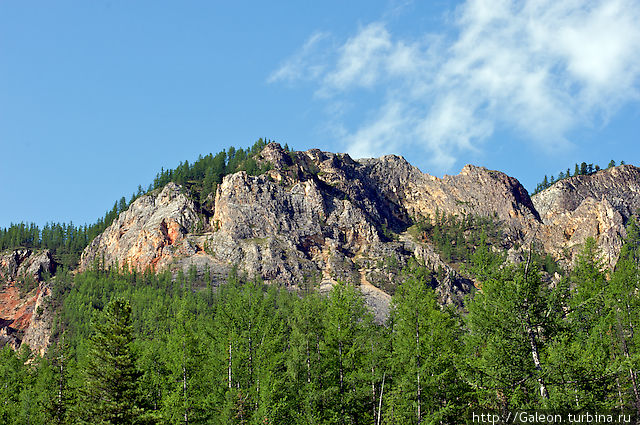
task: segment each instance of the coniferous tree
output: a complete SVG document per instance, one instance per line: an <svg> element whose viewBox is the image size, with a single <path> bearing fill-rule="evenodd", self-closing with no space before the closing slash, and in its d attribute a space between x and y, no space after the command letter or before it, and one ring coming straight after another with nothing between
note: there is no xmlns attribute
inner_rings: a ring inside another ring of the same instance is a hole
<svg viewBox="0 0 640 425"><path fill-rule="evenodd" d="M94 322L94 332L90 341L90 348L84 369L85 383L80 393L79 408L79 418L83 423L98 424L132 424L140 422L142 414L137 404L138 398L137 388L139 373L136 368L136 360L132 349L133 337L133 328L131 320L131 307L129 302L121 298L116 298L110 302Z"/></svg>
<svg viewBox="0 0 640 425"><path fill-rule="evenodd" d="M196 318L194 301L189 293L182 301L172 331L168 336L166 369L169 373L170 388L164 402L164 416L170 423L181 423L185 425L192 423L202 423L207 419L206 402L205 380L206 375L200 371L206 365L202 343L194 323Z"/></svg>
<svg viewBox="0 0 640 425"><path fill-rule="evenodd" d="M633 216L627 223L627 237L623 246L610 283L606 301L609 311L609 335L613 336L613 345L619 367L622 371L617 385L621 386L620 404L634 408L640 416L640 382L638 382L638 371L640 367L640 300L637 293L640 288L640 231Z"/></svg>
<svg viewBox="0 0 640 425"><path fill-rule="evenodd" d="M548 362L553 372L551 377L553 382L563 383L555 386L551 398L551 403L555 408L572 409L595 409L612 407L608 399L612 389L614 375L610 360L611 344L607 335L605 295L608 283L603 272L603 264L600 258L600 252L594 239L588 238L576 260L574 267L569 276L568 284L571 289L568 300L562 308L565 312L565 319L562 324L563 328L550 344Z"/></svg>
<svg viewBox="0 0 640 425"><path fill-rule="evenodd" d="M323 370L321 395L323 399L323 421L330 424L369 423L373 420L368 416L371 411L369 403L370 398L365 386L368 381L363 365L366 352L366 329L372 325L372 317L365 309L361 294L351 285L339 282L332 289L329 296L324 323L324 340L321 346L321 357L323 361Z"/></svg>
<svg viewBox="0 0 640 425"><path fill-rule="evenodd" d="M296 398L298 406L297 413L300 422L317 423L319 419L321 401L319 395L319 390L322 386L321 371L321 357L320 348L324 331L322 321L325 305L318 294L309 294L295 303L290 320L291 332L290 337L291 349L287 359L287 373L298 394Z"/></svg>
<svg viewBox="0 0 640 425"><path fill-rule="evenodd" d="M28 354L24 350L20 353L15 352L7 343L0 351L0 423L7 424L19 424L22 411L22 402L21 397L24 388L27 388L30 383L28 371L25 362L28 358Z"/></svg>
<svg viewBox="0 0 640 425"><path fill-rule="evenodd" d="M580 165L580 170L579 174L582 175L586 175L587 173L587 164L586 162L582 162Z"/></svg>

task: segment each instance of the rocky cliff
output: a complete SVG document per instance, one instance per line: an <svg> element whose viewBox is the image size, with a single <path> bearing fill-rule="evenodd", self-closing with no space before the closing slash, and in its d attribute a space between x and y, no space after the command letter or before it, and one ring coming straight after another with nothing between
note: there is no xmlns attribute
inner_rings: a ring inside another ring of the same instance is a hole
<svg viewBox="0 0 640 425"><path fill-rule="evenodd" d="M51 333L51 322L52 314L46 300L51 296L50 283L44 280L55 273L56 264L48 250L37 252L26 249L21 249L0 254L0 346L8 344L15 348L19 347L23 343L27 343L32 349L42 353L48 346Z"/></svg>
<svg viewBox="0 0 640 425"><path fill-rule="evenodd" d="M570 265L587 237L594 237L603 251L603 258L611 268L615 265L625 234L624 225L629 218L640 210L640 169L629 164L603 170L591 175L570 177L557 182L545 190L533 196L532 200L544 224L540 229L538 236L546 251L551 253L558 259Z"/></svg>

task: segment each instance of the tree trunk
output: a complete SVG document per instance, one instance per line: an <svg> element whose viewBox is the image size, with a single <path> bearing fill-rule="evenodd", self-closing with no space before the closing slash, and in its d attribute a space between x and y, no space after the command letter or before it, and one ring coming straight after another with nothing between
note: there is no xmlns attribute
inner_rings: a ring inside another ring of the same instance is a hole
<svg viewBox="0 0 640 425"><path fill-rule="evenodd" d="M376 415L376 403L375 382L375 378L374 355L374 345L372 340L371 345L371 386L372 407L373 419L375 425Z"/></svg>
<svg viewBox="0 0 640 425"><path fill-rule="evenodd" d="M185 348L185 344L184 339L182 345L183 351L182 368L183 382L183 386L184 408L184 425L188 425L188 409L187 405L188 401L187 392L187 381L186 362L185 355L186 357Z"/></svg>
<svg viewBox="0 0 640 425"><path fill-rule="evenodd" d="M232 387L232 346L231 342L229 342L229 346L228 365L228 388L231 389Z"/></svg>
<svg viewBox="0 0 640 425"><path fill-rule="evenodd" d="M629 370L632 381L633 390L635 398L636 410L640 417L640 394L638 388L637 381L637 377L635 372L631 366ZM627 316L629 323L630 337L632 341L634 337L634 328L633 324L631 320L631 308L629 305L628 300L625 304L627 312ZM629 360L629 353L628 346L626 340L623 335L624 346L625 350L625 357Z"/></svg>
<svg viewBox="0 0 640 425"><path fill-rule="evenodd" d="M379 400L378 410L377 425L380 425L381 421L381 411L383 395L384 386L386 374L386 373L387 372L383 373L383 378L381 386L381 390Z"/></svg>
<svg viewBox="0 0 640 425"><path fill-rule="evenodd" d="M310 362L309 342L310 341L306 340L306 357L307 377L307 383L310 384L311 382Z"/></svg>
<svg viewBox="0 0 640 425"><path fill-rule="evenodd" d="M540 389L540 394L542 398L547 399L549 398L547 389L543 379L541 375L542 371L541 363L539 357L537 343L534 332L531 326L527 320L526 324L527 332L529 339L533 361L538 375L537 381L538 381Z"/></svg>
<svg viewBox="0 0 640 425"><path fill-rule="evenodd" d="M252 344L251 329L252 331L251 321L249 321L248 327L248 331L249 337L248 335L249 353L249 387L251 386L253 379L253 349Z"/></svg>
<svg viewBox="0 0 640 425"><path fill-rule="evenodd" d="M640 414L640 395L638 389L637 380L635 372L631 366L629 372L635 399L635 408L639 416ZM630 357L626 339L623 335L621 335L623 351L626 359L629 360Z"/></svg>
<svg viewBox="0 0 640 425"><path fill-rule="evenodd" d="M417 356L416 360L417 372L417 423L420 424L421 422L421 391L420 374L421 360L419 348L419 319L416 314L416 348Z"/></svg>

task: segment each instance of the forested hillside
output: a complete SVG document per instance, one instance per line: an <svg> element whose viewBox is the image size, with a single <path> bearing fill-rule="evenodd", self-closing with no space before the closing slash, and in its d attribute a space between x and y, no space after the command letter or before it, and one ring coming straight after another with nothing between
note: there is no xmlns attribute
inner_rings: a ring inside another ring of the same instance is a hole
<svg viewBox="0 0 640 425"><path fill-rule="evenodd" d="M482 289L467 301L466 314L435 302L433 273L413 260L404 270L406 279L393 297L393 310L385 326L375 325L354 285L337 284L326 297L314 291L294 293L231 273L226 284L214 290L194 271L173 278L168 274L135 273L124 269L92 270L74 276L68 273L58 275L52 302L57 305L56 342L45 357L33 357L25 346L17 353L6 347L0 352L0 421L5 424L100 423L392 424L463 423L472 411L545 408L566 411L617 409L637 411L639 404L636 374L640 351L638 281L640 274L640 234L633 218L617 266L610 275L603 271L593 239L584 245L575 268L555 286L542 281L542 265L531 256L518 265L508 264L483 243L469 258L468 266Z"/></svg>

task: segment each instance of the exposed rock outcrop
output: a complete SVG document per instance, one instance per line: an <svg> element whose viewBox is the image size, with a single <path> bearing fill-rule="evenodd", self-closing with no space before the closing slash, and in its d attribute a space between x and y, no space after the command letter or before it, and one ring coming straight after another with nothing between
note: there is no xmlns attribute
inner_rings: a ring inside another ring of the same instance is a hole
<svg viewBox="0 0 640 425"><path fill-rule="evenodd" d="M39 252L35 252L30 249L19 249L0 254L0 281L7 282L15 282L18 278L29 279L33 279L39 281L45 273L50 275L55 273L57 265L53 259L49 250L44 250Z"/></svg>
<svg viewBox="0 0 640 425"><path fill-rule="evenodd" d="M551 253L557 258L564 261L566 265L570 265L586 239L591 236L596 239L603 253L603 258L609 266L613 266L617 260L623 239L626 235L624 226L631 215L636 214L640 209L640 169L630 165L624 165L600 171L591 175L577 176L564 179L557 182L550 187L533 196L532 200L544 223L538 235L546 251Z"/></svg>
<svg viewBox="0 0 640 425"><path fill-rule="evenodd" d="M419 220L438 215L475 215L490 217L501 225L504 237L499 248L507 251L510 261L521 261L533 242L569 267L587 238L595 237L609 266L615 265L625 235L625 222L640 209L640 169L628 165L561 180L532 198L517 180L500 172L467 164L458 175L437 178L424 173L397 155L355 160L348 155L311 150L304 152L289 152L272 142L255 159L272 167L262 175L252 176L243 171L226 176L202 205L195 201L187 188L171 183L134 201L102 234L95 238L83 252L79 269L114 266L144 270L186 272L192 267L213 279L213 284L224 281L234 265L244 274L295 288L316 284L320 291L326 291L339 279L357 284L380 323L388 314L391 295L404 279L399 271L413 257L437 272L436 292L442 302L461 305L463 297L474 289L474 282L464 276L457 267L443 260L436 249L409 228ZM23 342L42 352L49 342L53 314L47 300L52 292L44 277L54 273L56 265L48 251L36 252L22 249L0 255L0 343L17 347Z"/></svg>
<svg viewBox="0 0 640 425"><path fill-rule="evenodd" d="M141 196L100 235L94 239L82 254L80 268L85 269L96 263L107 266L114 265L122 267L125 263L130 267L141 269L152 268L153 270L165 268L176 258L181 258L198 253L198 247L186 236L195 229L199 220L195 205L178 185L169 182L159 193Z"/></svg>
<svg viewBox="0 0 640 425"><path fill-rule="evenodd" d="M17 349L22 343L27 343L31 349L43 353L49 343L49 338L51 334L51 319L52 315L45 300L51 295L49 284L43 281L43 277L52 275L56 269L56 264L48 250L37 252L27 249L21 249L3 253L0 257L0 346L8 344Z"/></svg>

